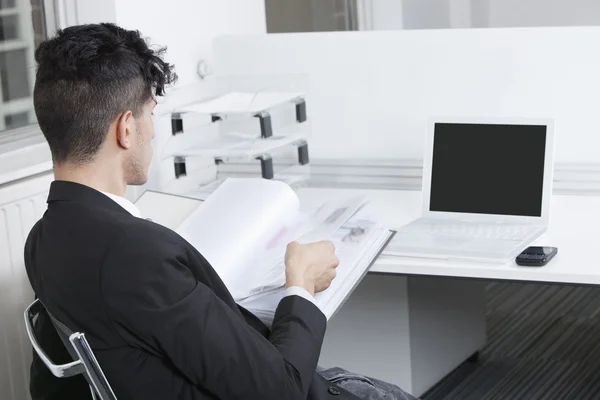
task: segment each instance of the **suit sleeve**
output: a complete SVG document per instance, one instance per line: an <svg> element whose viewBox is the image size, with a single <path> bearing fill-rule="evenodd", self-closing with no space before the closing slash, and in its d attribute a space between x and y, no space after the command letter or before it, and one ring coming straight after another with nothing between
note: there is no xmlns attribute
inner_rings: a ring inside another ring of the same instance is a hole
<svg viewBox="0 0 600 400"><path fill-rule="evenodd" d="M242 316L217 297L211 289L195 279L183 258L165 256L164 251L146 246L125 245L115 249L108 255L102 271L101 290L109 317L117 324L123 326L137 338L172 362L175 368L190 381L222 399L306 399L319 356L326 327L326 319L314 304L298 296L290 296L283 299L277 308L269 340L247 325ZM130 244L139 239L130 238L118 242Z"/></svg>

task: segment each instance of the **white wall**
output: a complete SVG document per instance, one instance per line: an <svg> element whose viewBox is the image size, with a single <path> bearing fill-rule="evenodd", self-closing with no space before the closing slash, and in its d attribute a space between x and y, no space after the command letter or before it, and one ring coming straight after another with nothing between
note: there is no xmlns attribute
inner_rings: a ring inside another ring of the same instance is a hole
<svg viewBox="0 0 600 400"><path fill-rule="evenodd" d="M196 67L199 60L204 59L211 64L213 59L212 50L212 40L217 36L225 34L264 33L266 28L264 0L115 0L116 10L116 22L125 28L139 30L153 42L168 47L168 60L175 64L180 79L178 84L183 85L197 81Z"/></svg>
<svg viewBox="0 0 600 400"><path fill-rule="evenodd" d="M310 87L308 107L312 130L310 145L313 158L371 159L375 158L416 159L422 158L427 119L436 116L553 117L556 121L556 160L565 163L600 163L598 116L600 85L600 52L591 51L600 41L600 27L568 28L413 30L378 32L351 32L234 37L218 39L215 46L216 70L223 74L271 73L276 74L308 74ZM240 65L252 55L252 60Z"/></svg>

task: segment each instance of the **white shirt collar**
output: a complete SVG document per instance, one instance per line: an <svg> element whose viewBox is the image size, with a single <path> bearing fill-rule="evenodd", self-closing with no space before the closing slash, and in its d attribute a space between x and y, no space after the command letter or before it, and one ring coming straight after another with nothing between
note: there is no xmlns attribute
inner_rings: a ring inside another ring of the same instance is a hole
<svg viewBox="0 0 600 400"><path fill-rule="evenodd" d="M141 213L137 207L131 202L125 198L120 196L115 195L111 193L104 192L100 192L102 193L114 201L120 206L123 208L135 217L140 218L141 218Z"/></svg>

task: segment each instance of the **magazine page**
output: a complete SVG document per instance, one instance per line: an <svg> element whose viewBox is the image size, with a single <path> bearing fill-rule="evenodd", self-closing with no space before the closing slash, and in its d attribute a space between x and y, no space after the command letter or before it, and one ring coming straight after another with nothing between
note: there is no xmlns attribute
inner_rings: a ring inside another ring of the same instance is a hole
<svg viewBox="0 0 600 400"><path fill-rule="evenodd" d="M258 256L257 261L261 266L258 274L255 266L249 266L244 275L243 280L247 286L243 297L234 297L237 302L253 296L274 292L283 288L285 284L285 255L287 244L293 241L298 241L303 244L323 240L330 240L335 231L339 229L348 219L366 204L366 199L361 196L339 201L326 202L315 208L301 211L296 219L290 223L285 231L281 231L277 234L264 252Z"/></svg>
<svg viewBox="0 0 600 400"><path fill-rule="evenodd" d="M328 289L315 295L318 305L328 318L333 314L337 308L335 304L331 304L334 299L344 299L352 290L357 283L367 272L368 267L377 256L389 237L390 231L369 216L357 216L346 223L335 233L332 239L336 246L340 263L336 277Z"/></svg>
<svg viewBox="0 0 600 400"><path fill-rule="evenodd" d="M333 234L354 215L360 211L367 203L366 196L353 197L339 201L332 201L326 202L314 209L301 210L301 218L306 219L305 230L299 233L300 235L297 240L302 243L308 243L323 240L331 240Z"/></svg>
<svg viewBox="0 0 600 400"><path fill-rule="evenodd" d="M272 180L248 178L237 179L229 178L198 207L176 231L189 242L209 261L236 299L246 298L254 283L246 281L246 276L268 277L273 268L272 263L263 263L264 257L278 247L280 242L287 240L291 226L297 225L299 209L299 201L293 190L284 183Z"/></svg>
<svg viewBox="0 0 600 400"><path fill-rule="evenodd" d="M337 269L337 275L328 289L315 295L316 302L322 310L329 316L332 311L327 307L333 298L340 296L340 292L350 292L353 286L366 271L367 267L378 253L389 236L389 231L380 224L372 217L359 213L343 223L327 238L333 241L336 247L336 254L340 260L340 264ZM277 306L283 295L285 281L278 287L271 287L263 292L247 298L239 303L249 310L262 320L269 325ZM357 204L350 201L345 205ZM285 270L285 266L282 265L281 269Z"/></svg>

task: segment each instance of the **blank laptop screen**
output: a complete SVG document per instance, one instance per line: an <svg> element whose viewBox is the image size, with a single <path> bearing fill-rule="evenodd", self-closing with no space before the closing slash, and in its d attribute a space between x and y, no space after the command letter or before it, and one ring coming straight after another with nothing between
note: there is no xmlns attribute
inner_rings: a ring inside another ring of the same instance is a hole
<svg viewBox="0 0 600 400"><path fill-rule="evenodd" d="M540 217L542 212L542 198L547 127L540 125L508 125L435 123L430 203L430 211Z"/></svg>

